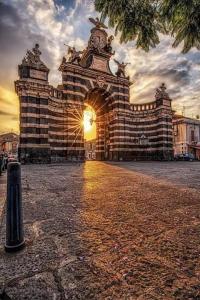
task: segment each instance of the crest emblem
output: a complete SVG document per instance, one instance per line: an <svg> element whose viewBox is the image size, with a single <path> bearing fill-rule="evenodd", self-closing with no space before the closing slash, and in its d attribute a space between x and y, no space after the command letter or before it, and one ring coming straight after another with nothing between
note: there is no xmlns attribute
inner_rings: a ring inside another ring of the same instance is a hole
<svg viewBox="0 0 200 300"><path fill-rule="evenodd" d="M106 82L104 77L102 76L98 76L97 79L97 83L100 88L104 88L102 87L104 86Z"/></svg>

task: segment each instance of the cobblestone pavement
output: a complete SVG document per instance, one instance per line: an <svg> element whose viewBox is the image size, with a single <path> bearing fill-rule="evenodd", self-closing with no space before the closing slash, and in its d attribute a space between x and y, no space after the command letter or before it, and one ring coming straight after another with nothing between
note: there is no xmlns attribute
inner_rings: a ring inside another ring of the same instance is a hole
<svg viewBox="0 0 200 300"><path fill-rule="evenodd" d="M153 176L155 178L168 180L170 182L177 185L182 185L193 188L200 189L200 161L189 162L185 162L179 161L177 162L156 162L158 163L152 162L125 162L122 164L118 163L114 163L114 165L118 165L119 167L123 165L123 168L134 171Z"/></svg>
<svg viewBox="0 0 200 300"><path fill-rule="evenodd" d="M21 300L30 299L74 300L79 299L136 300L191 300L200 300L200 191L180 185L176 186L164 180L164 175L158 177L163 179L154 178L156 171L151 172L138 164L130 163L128 168L126 163L118 164L109 164L98 162L88 162L80 165L34 165L22 167L23 183L24 219L25 224L26 248L22 251L15 254L5 254L3 247L4 243L5 224L1 229L0 268L0 286L5 285L7 294L13 299ZM156 167L163 169L163 174L169 172L170 165L166 162L164 167Z"/></svg>

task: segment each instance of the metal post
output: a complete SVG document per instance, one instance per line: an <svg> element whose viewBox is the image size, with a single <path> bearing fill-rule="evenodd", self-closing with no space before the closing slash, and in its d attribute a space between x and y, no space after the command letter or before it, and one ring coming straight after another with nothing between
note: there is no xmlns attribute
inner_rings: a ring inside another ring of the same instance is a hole
<svg viewBox="0 0 200 300"><path fill-rule="evenodd" d="M7 199L6 222L6 237L5 252L14 252L22 249L25 245L23 229L22 201L21 180L21 166L19 162L11 162L8 164L7 175Z"/></svg>

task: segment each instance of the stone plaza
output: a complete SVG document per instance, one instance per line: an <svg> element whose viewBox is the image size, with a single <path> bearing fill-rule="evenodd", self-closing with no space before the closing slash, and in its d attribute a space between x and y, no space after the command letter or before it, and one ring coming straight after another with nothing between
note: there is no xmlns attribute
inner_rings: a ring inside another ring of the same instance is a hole
<svg viewBox="0 0 200 300"><path fill-rule="evenodd" d="M6 175L0 177L1 238L0 255L0 286L11 299L24 300L50 299L55 300L67 299L148 300L187 300L200 299L200 185L199 180L200 166L198 162L139 162L110 163L89 161L84 164L75 163L40 165L22 165L24 222L26 245L25 249L15 254L8 254L4 252L5 235L5 214L3 208L5 200Z"/></svg>

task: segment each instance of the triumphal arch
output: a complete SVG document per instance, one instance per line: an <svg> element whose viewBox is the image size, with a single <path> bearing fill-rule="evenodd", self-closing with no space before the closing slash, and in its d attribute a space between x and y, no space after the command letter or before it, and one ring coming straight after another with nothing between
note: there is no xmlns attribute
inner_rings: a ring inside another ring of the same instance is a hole
<svg viewBox="0 0 200 300"><path fill-rule="evenodd" d="M38 43L32 50L28 50L24 58L18 68L19 72L19 79L14 83L20 102L20 135L19 156L21 161L34 163L77 160L84 161L85 157L84 142L84 135L82 122L85 105L90 105L96 112L96 159L101 160L120 160L155 159L159 160L170 159L172 155L172 117L171 100L166 92L166 88L163 83L156 91L155 99L145 104L130 103L129 89L131 84L125 70L126 64L115 60L118 69L116 74L111 73L109 63L114 53L112 46L113 36L108 36L105 25L97 19L89 19L96 26L92 27L87 47L82 51L78 51L73 47L68 48L68 58L64 57L59 67L62 77L62 83L56 89L48 83L49 68L41 61L41 54Z"/></svg>

